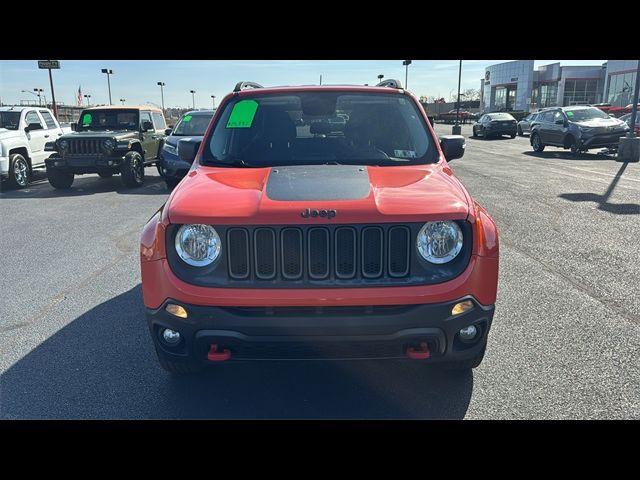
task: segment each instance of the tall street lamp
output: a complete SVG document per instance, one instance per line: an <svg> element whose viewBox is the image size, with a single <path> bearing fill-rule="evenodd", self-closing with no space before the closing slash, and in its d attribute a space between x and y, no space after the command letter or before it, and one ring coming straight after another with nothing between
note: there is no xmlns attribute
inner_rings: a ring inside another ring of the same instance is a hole
<svg viewBox="0 0 640 480"><path fill-rule="evenodd" d="M35 91L37 95L39 100L39 106L43 105L42 104L41 101L41 95L43 91L43 89L39 88L34 88L34 93Z"/></svg>
<svg viewBox="0 0 640 480"><path fill-rule="evenodd" d="M164 105L164 101L163 88L165 85L165 83L160 81L156 83L158 84L156 85L160 86L161 91L162 107L163 112L165 108Z"/></svg>
<svg viewBox="0 0 640 480"><path fill-rule="evenodd" d="M101 72L106 74L107 76L108 81L109 99L109 104L112 105L112 101L110 85L110 75L113 74L113 70L109 69L101 69Z"/></svg>
<svg viewBox="0 0 640 480"><path fill-rule="evenodd" d="M87 100L87 107L91 106L90 105L90 101L91 95L89 94L85 94L83 95Z"/></svg>
<svg viewBox="0 0 640 480"><path fill-rule="evenodd" d="M405 89L408 88L408 66L412 64L412 61L410 60L405 60L404 59L403 64L406 68L405 77Z"/></svg>
<svg viewBox="0 0 640 480"><path fill-rule="evenodd" d="M192 98L193 110L195 110L195 92L196 94L195 90L190 90L191 95L192 93Z"/></svg>
<svg viewBox="0 0 640 480"><path fill-rule="evenodd" d="M38 96L37 94L31 91L27 90L21 90L21 92L26 93L33 94L31 95Z"/></svg>
<svg viewBox="0 0 640 480"><path fill-rule="evenodd" d="M377 76L379 83L380 83L384 77L384 75L380 74Z"/></svg>
<svg viewBox="0 0 640 480"><path fill-rule="evenodd" d="M211 95L213 107L213 109L217 108L215 106L215 100L216 96L215 95Z"/></svg>
<svg viewBox="0 0 640 480"><path fill-rule="evenodd" d="M458 88L457 101L456 118L456 122L452 129L452 134L457 135L461 135L461 127L459 124L460 97L461 76L462 60L460 60L459 65L459 75Z"/></svg>

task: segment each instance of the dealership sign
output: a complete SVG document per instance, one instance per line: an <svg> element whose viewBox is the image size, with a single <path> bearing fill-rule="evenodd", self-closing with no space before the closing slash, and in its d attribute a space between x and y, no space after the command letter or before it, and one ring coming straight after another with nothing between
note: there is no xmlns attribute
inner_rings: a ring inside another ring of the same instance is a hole
<svg viewBox="0 0 640 480"><path fill-rule="evenodd" d="M60 69L60 64L58 60L39 60L38 63L38 67L41 69Z"/></svg>

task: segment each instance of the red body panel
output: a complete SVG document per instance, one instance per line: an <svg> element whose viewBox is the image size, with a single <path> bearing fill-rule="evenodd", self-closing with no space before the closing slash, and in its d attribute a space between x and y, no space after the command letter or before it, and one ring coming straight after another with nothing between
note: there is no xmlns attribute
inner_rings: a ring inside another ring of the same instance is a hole
<svg viewBox="0 0 640 480"><path fill-rule="evenodd" d="M448 166L442 154L435 134L420 103L408 92L396 91L414 100L441 155L437 164L397 167L367 167L370 180L369 194L362 199L334 201L274 201L267 196L265 187L271 169L218 168L199 165L199 158L204 147L204 142L195 161L196 166L173 192L163 210L154 215L145 228L141 240L141 264L144 305L156 309L168 298L196 305L221 306L323 306L394 305L422 304L450 301L471 294L483 305L495 304L498 275L498 239L496 225L483 208L476 204ZM245 224L250 225L273 224L325 224L329 222L339 224L407 222L422 222L447 219L466 219L472 223L474 240L470 262L464 272L452 280L438 284L401 287L384 287L275 289L207 288L186 283L173 274L166 259L165 244L165 227L170 223ZM390 89L374 87L288 87L259 90L260 94L279 92L307 91L316 89L341 91L390 93ZM300 213L307 208L316 209L329 208L337 210L337 216L331 220L319 217L302 219ZM221 104L205 135L206 139L225 104L233 95L228 95ZM248 96L256 94L254 90L245 90L234 95Z"/></svg>

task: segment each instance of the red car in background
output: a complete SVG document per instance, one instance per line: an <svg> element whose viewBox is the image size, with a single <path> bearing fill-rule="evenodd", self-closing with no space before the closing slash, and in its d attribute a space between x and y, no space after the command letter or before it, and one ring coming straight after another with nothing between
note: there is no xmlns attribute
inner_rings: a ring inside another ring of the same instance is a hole
<svg viewBox="0 0 640 480"><path fill-rule="evenodd" d="M631 113L633 104L629 104L624 107L615 106L611 106L608 104L596 104L598 105L593 105L608 114L618 118L624 115ZM637 108L640 110L640 103Z"/></svg>
<svg viewBox="0 0 640 480"><path fill-rule="evenodd" d="M634 130L636 136L640 136L640 109L639 109L636 114L636 121ZM620 121L621 120L625 122L631 127L631 113L629 113L620 117Z"/></svg>

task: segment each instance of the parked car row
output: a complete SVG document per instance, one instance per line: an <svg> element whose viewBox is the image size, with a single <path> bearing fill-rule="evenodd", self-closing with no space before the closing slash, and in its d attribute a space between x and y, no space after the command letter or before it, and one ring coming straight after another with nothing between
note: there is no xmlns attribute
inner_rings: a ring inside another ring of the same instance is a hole
<svg viewBox="0 0 640 480"><path fill-rule="evenodd" d="M58 189L69 189L77 175L94 173L105 179L119 173L125 186L136 187L144 183L145 167L155 165L169 188L173 188L187 173L192 164L179 159L179 145L181 139L201 139L213 115L214 110L188 112L180 118L175 129L167 128L162 110L149 106L102 106L84 109L80 114L79 122L62 128L49 109L32 107L0 107L0 175L12 188L23 188L28 185L34 169L45 167L49 184Z"/></svg>
<svg viewBox="0 0 640 480"><path fill-rule="evenodd" d="M624 118L614 118L604 112L599 108L591 106L549 107L531 114L518 122L509 113L491 113L483 115L473 127L473 137L481 136L485 138L507 135L514 139L516 135L522 136L526 133L530 135L530 142L534 150L540 152L544 150L546 146L554 146L569 150L575 155L582 153L594 148L607 148L616 151L621 137L627 134L630 129L630 114ZM636 130L640 123L636 119Z"/></svg>

